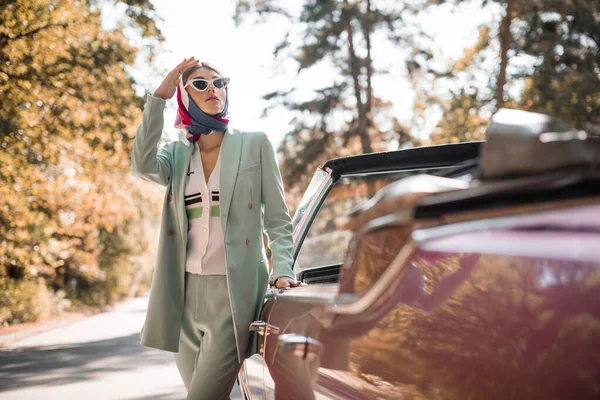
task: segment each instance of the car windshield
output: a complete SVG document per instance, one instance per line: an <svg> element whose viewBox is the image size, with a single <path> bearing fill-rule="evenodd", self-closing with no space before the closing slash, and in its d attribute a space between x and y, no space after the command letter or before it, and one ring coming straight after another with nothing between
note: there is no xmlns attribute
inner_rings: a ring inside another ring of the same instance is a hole
<svg viewBox="0 0 600 400"><path fill-rule="evenodd" d="M367 201L378 191L389 184L407 176L418 174L429 174L438 175L448 170L448 168L425 169L389 171L381 173L375 173L355 175L342 175L335 183L325 198L304 238L297 238L296 246L300 246L295 266L295 271L314 267L341 264L347 247L352 235L350 231L336 229L335 219L347 215L351 210ZM305 207L303 212L313 209L305 206L316 200L319 194L315 187L324 181L323 175L317 174L313 179L294 218L295 234L304 223L310 223L309 219L301 213L301 207Z"/></svg>
<svg viewBox="0 0 600 400"><path fill-rule="evenodd" d="M321 168L319 168L312 178L293 217L292 222L295 234L294 235L296 240L296 232L306 214L306 212L310 205L314 202L316 197L322 189L324 184L330 179L330 175L326 171Z"/></svg>

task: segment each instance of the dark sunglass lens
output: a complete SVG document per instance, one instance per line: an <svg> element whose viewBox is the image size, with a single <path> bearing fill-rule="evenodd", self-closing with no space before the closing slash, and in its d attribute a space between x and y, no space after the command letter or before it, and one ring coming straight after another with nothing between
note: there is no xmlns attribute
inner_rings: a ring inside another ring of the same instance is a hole
<svg viewBox="0 0 600 400"><path fill-rule="evenodd" d="M202 91L206 90L206 89L208 86L208 82L207 82L203 80L197 80L192 82L192 84L198 89Z"/></svg>
<svg viewBox="0 0 600 400"><path fill-rule="evenodd" d="M218 78L220 79L217 79L213 82L215 87L219 89L223 89L221 88L225 87L225 80L222 78Z"/></svg>

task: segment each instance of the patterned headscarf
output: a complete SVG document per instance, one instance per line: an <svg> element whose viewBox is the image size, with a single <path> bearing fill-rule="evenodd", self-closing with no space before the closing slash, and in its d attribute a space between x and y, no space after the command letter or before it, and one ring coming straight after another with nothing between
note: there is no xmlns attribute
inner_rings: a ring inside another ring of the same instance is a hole
<svg viewBox="0 0 600 400"><path fill-rule="evenodd" d="M229 121L228 114L228 90L226 87L226 101L225 106L222 112L216 115L212 116L203 112L190 96L184 87L184 77L187 78L195 68L180 77L176 95L177 99L178 107L175 123L175 127L179 129L185 129L187 133L186 138L191 142L197 141L202 134L210 134L216 131L223 131L227 129ZM204 67L214 70L213 68L199 64L199 68Z"/></svg>

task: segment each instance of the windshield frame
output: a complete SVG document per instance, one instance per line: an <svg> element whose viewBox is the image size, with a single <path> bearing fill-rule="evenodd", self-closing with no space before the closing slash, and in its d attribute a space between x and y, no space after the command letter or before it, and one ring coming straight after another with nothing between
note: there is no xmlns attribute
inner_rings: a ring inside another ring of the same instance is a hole
<svg viewBox="0 0 600 400"><path fill-rule="evenodd" d="M293 269L295 274L305 270L307 268L298 268L298 257L308 234L313 224L328 196L338 182L345 179L369 178L384 175L407 173L423 171L439 171L441 176L448 175L456 177L469 173L462 168L457 168L451 164L446 166L436 166L428 168L399 168L363 173L350 173L338 175L333 174L331 169L322 167L318 168L309 185L293 218Z"/></svg>
<svg viewBox="0 0 600 400"><path fill-rule="evenodd" d="M317 169L310 182L292 219L293 239L293 248L292 252L294 273L297 273L297 259L304 241L327 196L338 180L347 177L367 176L413 171L438 169L447 171L439 176L456 177L466 175L476 169L479 163L478 156L482 142L466 142L461 143L413 148L377 153L372 153L330 160Z"/></svg>
<svg viewBox="0 0 600 400"><path fill-rule="evenodd" d="M313 176L292 219L293 233L293 251L292 253L295 267L297 257L300 249L300 245L304 242L305 237L324 200L334 184L334 180L331 168L325 168L319 167Z"/></svg>

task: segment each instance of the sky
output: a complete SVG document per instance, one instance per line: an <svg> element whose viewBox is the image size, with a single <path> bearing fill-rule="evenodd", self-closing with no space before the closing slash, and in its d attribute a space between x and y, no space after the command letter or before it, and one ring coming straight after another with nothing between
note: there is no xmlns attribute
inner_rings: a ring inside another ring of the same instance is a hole
<svg viewBox="0 0 600 400"><path fill-rule="evenodd" d="M274 63L273 50L288 29L285 20L271 19L268 24L257 25L247 22L235 27L233 16L235 6L233 0L151 0L163 21L158 24L166 40L163 46L164 51L156 57L157 66L167 71L173 68L186 57L194 56L198 59L212 63L231 79L229 90L230 127L246 131L265 131L276 147L291 127L290 122L293 115L285 109L277 109L266 117L261 116L267 103L260 98L268 92L296 87L300 98L310 96L311 90L331 83L335 76L327 66L323 65L297 76L292 60L278 64ZM456 13L449 12L449 8L444 8L435 13L430 13L421 21L424 29L434 36L440 50L440 60L449 62L461 56L464 48L471 46L476 42L478 36L477 29L479 25L490 21L492 17L489 11L470 7ZM384 41L374 42L373 56L377 65L390 70L388 75L375 77L373 85L376 92L394 105L390 112L404 122L409 122L413 96L409 85L401 75L402 61L395 49ZM163 78L148 68L141 58L131 72L138 81L149 91L158 87ZM165 115L165 133L173 139L177 138L177 131L172 125L175 113L175 104L171 100ZM119 19L119 10L107 7L103 11L106 28ZM302 0L286 0L285 4L293 10L299 10ZM438 120L434 114L428 124L432 128Z"/></svg>

